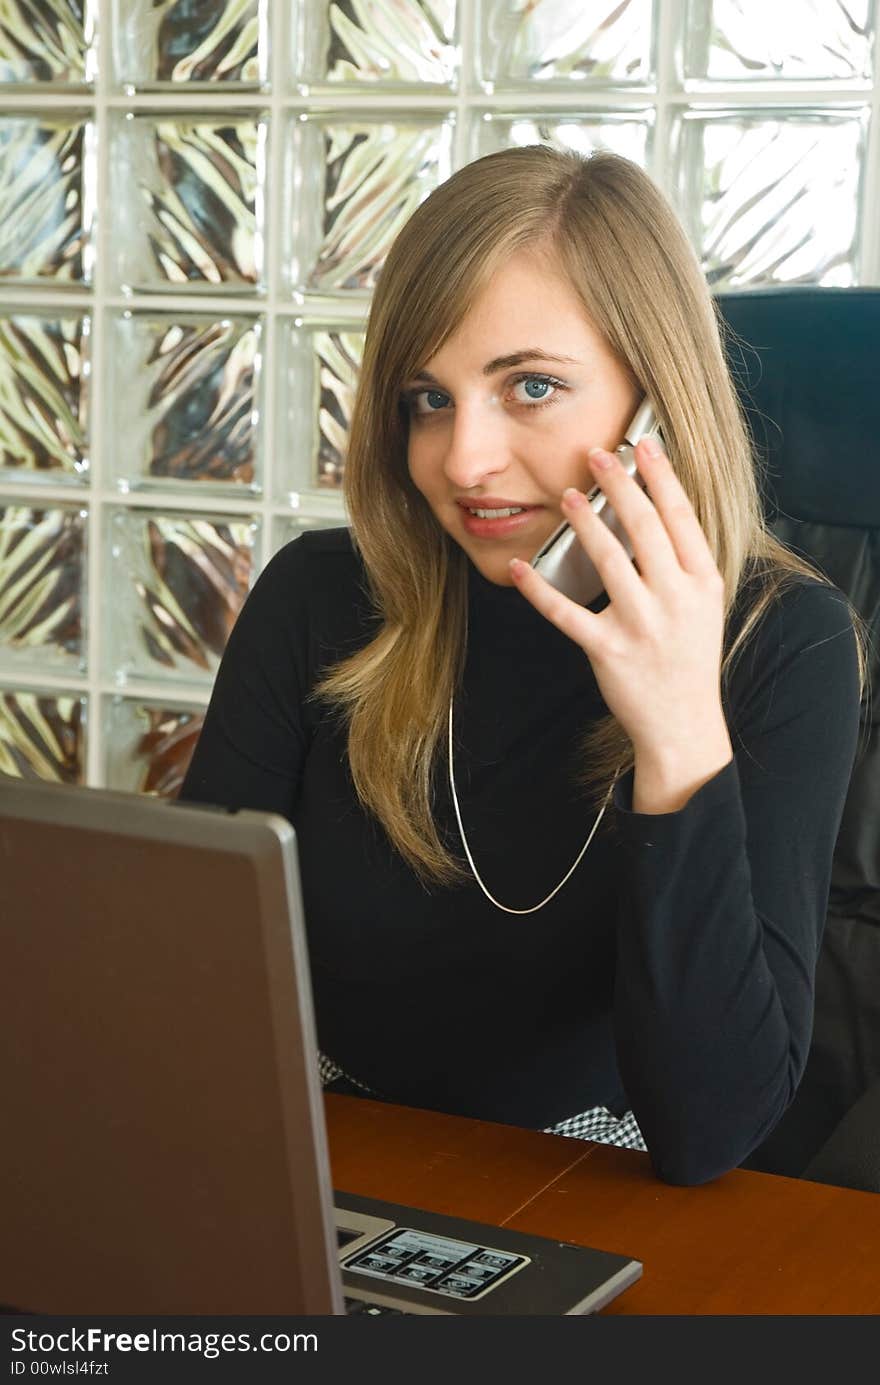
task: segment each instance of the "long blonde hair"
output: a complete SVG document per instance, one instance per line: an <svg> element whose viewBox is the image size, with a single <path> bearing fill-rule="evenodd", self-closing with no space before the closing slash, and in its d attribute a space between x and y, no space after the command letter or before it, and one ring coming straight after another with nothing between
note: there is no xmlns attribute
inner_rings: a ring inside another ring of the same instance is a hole
<svg viewBox="0 0 880 1385"><path fill-rule="evenodd" d="M424 884L456 884L466 873L440 840L432 808L434 777L440 767L448 706L462 674L466 639L467 562L464 553L442 529L408 475L406 418L400 403L401 386L427 362L457 328L495 269L519 249L541 248L563 272L591 320L654 404L668 455L695 509L725 583L727 616L745 579L754 579L754 594L738 637L723 651L722 680L783 584L797 574L822 576L773 537L763 520L752 448L724 357L716 311L695 255L676 217L654 184L637 166L611 153L577 154L536 146L498 152L467 165L436 190L412 216L391 248L372 303L347 452L344 492L356 544L362 556L381 628L366 646L334 667L314 690L347 719L349 763L356 794ZM604 798L617 771L634 763L630 739L612 715L588 731L581 746L583 778L597 804Z"/></svg>

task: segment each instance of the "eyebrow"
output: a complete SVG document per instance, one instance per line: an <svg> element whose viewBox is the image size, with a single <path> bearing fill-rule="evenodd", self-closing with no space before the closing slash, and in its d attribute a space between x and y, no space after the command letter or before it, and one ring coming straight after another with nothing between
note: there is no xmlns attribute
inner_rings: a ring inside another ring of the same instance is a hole
<svg viewBox="0 0 880 1385"><path fill-rule="evenodd" d="M549 363L576 365L580 364L576 359L561 355L554 355L539 348L528 348L494 358L485 364L482 369L483 375L490 376L502 370L513 368L528 361L539 361ZM426 370L420 370L412 378L413 382L440 383L433 374Z"/></svg>

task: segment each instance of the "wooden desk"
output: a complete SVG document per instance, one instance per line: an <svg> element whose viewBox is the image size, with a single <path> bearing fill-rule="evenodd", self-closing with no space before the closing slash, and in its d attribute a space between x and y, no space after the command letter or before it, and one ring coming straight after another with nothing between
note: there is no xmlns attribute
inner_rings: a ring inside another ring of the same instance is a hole
<svg viewBox="0 0 880 1385"><path fill-rule="evenodd" d="M627 1254L644 1262L643 1278L604 1311L616 1314L880 1314L880 1196L738 1170L699 1188L675 1188L654 1178L647 1155L555 1136L349 1097L329 1095L325 1098L334 1185L338 1188Z"/></svg>

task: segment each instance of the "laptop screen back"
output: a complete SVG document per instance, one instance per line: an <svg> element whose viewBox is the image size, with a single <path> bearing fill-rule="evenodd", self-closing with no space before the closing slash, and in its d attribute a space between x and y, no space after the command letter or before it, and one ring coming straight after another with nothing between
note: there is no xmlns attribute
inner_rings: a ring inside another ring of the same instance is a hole
<svg viewBox="0 0 880 1385"><path fill-rule="evenodd" d="M293 831L284 820L261 814L229 814L126 795L2 780L0 787L0 1045L5 1135L1 1141L0 1302L15 1308L53 1313L324 1313L342 1310L323 1116L314 1052L314 1028L301 928L291 926L301 908Z"/></svg>

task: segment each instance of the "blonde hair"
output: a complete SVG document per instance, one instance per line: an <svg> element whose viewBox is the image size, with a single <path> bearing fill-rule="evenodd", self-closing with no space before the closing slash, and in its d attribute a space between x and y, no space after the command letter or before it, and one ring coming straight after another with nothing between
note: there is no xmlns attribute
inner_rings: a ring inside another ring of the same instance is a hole
<svg viewBox="0 0 880 1385"><path fill-rule="evenodd" d="M462 676L466 638L467 559L437 522L407 473L407 421L400 403L400 390L455 331L495 269L517 251L531 249L547 254L566 277L589 317L653 403L671 462L693 504L725 583L727 617L744 580L754 580L754 595L738 637L723 652L722 679L782 586L798 574L828 580L771 535L763 519L750 440L724 357L716 310L694 252L672 210L646 174L627 160L603 151L588 158L539 145L494 153L466 166L435 191L410 218L390 250L372 304L347 453L344 492L356 545L362 555L381 627L366 646L334 667L315 690L347 719L350 770L358 797L425 885L457 883L466 873L440 840L432 808L433 779L440 767L449 702ZM598 805L616 774L634 763L630 740L613 715L585 733L581 777ZM864 648L859 642L860 674L864 678Z"/></svg>

